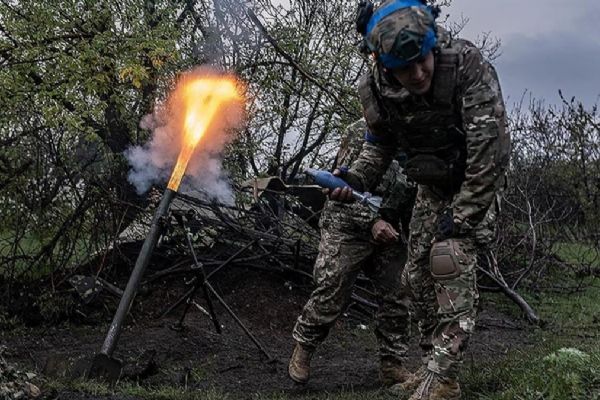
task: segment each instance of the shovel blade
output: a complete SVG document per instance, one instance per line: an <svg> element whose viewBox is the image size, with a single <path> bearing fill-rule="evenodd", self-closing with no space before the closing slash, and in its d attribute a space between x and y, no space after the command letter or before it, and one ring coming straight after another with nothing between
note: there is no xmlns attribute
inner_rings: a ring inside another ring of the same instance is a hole
<svg viewBox="0 0 600 400"><path fill-rule="evenodd" d="M90 366L87 376L92 379L97 379L106 381L114 384L120 377L122 369L122 362L103 353L99 353L95 355Z"/></svg>

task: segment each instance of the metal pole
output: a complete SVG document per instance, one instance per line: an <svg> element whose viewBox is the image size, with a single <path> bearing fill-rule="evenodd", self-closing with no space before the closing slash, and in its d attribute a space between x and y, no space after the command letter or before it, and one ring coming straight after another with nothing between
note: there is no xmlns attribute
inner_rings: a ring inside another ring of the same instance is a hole
<svg viewBox="0 0 600 400"><path fill-rule="evenodd" d="M128 313L139 286L141 280L146 269L160 234L160 220L167 212L176 192L167 188L164 193L152 221L149 232L144 242L135 264L127 285L124 291L100 352L110 357L114 351L121 332L125 318Z"/></svg>
<svg viewBox="0 0 600 400"><path fill-rule="evenodd" d="M207 288L214 296L217 300L225 309L244 332L263 354L267 357L268 361L272 361L274 360L265 348L254 336L237 316L220 295L216 291L209 282L204 282Z"/></svg>
<svg viewBox="0 0 600 400"><path fill-rule="evenodd" d="M207 282L206 280L206 276L203 265L198 261L189 233L185 230L185 226L183 224L183 228L185 232L187 243L194 260L195 268L199 271L200 277L201 282L196 282L196 285L201 284L202 286L203 292L209 311L210 316L217 332L217 333L221 334L222 332L214 310L213 304L206 286ZM194 294L192 293L188 299L188 302L182 316L181 323L182 323L191 303Z"/></svg>

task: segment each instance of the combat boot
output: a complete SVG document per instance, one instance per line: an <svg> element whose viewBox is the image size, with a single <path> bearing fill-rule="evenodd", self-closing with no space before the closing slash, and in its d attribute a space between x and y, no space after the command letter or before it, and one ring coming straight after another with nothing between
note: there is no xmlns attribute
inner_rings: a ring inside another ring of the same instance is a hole
<svg viewBox="0 0 600 400"><path fill-rule="evenodd" d="M294 381L301 384L308 382L310 373L310 362L315 349L297 343L295 347L289 363L288 370L289 377Z"/></svg>
<svg viewBox="0 0 600 400"><path fill-rule="evenodd" d="M412 373L404 367L400 361L395 358L391 357L382 357L380 364L380 373L379 377L383 385L388 386L399 384L408 380L412 378Z"/></svg>
<svg viewBox="0 0 600 400"><path fill-rule="evenodd" d="M459 400L461 397L461 392L460 387L457 381L453 379L441 376L430 371L428 371L425 378L409 399L410 400Z"/></svg>
<svg viewBox="0 0 600 400"><path fill-rule="evenodd" d="M411 393L418 388L419 385L424 381L428 371L426 366L421 366L415 373L411 373L407 379L402 382L397 383L393 385L389 388L389 392L394 395L400 396L401 395L406 395Z"/></svg>

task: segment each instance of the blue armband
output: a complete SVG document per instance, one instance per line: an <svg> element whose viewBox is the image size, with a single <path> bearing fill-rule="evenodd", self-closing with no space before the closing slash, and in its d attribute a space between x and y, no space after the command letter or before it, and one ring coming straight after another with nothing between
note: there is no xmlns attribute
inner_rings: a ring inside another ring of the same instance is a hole
<svg viewBox="0 0 600 400"><path fill-rule="evenodd" d="M366 131L364 137L365 141L372 144L385 144L387 141L383 138L379 136L373 135L370 131Z"/></svg>

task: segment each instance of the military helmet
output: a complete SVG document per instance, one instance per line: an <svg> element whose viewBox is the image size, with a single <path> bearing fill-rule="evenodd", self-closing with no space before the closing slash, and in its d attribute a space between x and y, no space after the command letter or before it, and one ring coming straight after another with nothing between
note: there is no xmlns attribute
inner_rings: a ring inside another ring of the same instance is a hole
<svg viewBox="0 0 600 400"><path fill-rule="evenodd" d="M427 5L422 0L386 0L366 18L359 9L359 19L357 19L357 29L363 34L368 51L374 54L379 62L385 67L392 69L406 66L429 53L435 46L437 41L435 19L440 10ZM363 26L359 26L361 17Z"/></svg>

